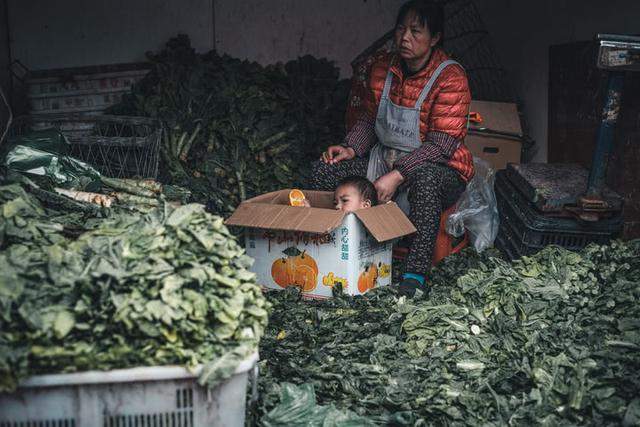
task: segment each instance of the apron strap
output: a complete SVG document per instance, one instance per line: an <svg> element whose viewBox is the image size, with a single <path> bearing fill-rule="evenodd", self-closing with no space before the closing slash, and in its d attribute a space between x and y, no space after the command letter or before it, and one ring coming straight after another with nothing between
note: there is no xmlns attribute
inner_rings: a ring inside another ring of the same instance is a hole
<svg viewBox="0 0 640 427"><path fill-rule="evenodd" d="M463 66L456 61L452 60L446 60L441 63L436 69L423 89L420 94L418 98L414 107L416 109L420 109L430 92L435 82L441 73L447 66L451 65L456 64L461 67Z"/></svg>
<svg viewBox="0 0 640 427"><path fill-rule="evenodd" d="M381 98L386 99L388 99L391 86L393 78L393 73L389 70L386 77L384 88L382 93Z"/></svg>

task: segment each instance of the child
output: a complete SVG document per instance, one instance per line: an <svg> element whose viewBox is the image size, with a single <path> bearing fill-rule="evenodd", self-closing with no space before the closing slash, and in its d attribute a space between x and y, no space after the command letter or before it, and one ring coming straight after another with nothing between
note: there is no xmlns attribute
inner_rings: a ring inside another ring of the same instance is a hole
<svg viewBox="0 0 640 427"><path fill-rule="evenodd" d="M366 208L377 205L378 201L377 192L373 184L367 178L359 176L350 176L339 181L334 193L334 204L336 209L351 212L359 209Z"/></svg>
<svg viewBox="0 0 640 427"><path fill-rule="evenodd" d="M373 184L367 178L359 176L350 176L339 181L334 193L334 205L336 209L348 212L352 212L356 210L377 205L378 201L377 192ZM301 204L306 207L311 207L308 200L304 199Z"/></svg>

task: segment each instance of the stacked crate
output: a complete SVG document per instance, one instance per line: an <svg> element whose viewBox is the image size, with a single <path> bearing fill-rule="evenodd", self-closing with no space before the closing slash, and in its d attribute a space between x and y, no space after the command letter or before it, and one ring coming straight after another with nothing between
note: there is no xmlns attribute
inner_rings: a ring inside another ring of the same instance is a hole
<svg viewBox="0 0 640 427"><path fill-rule="evenodd" d="M582 221L562 210L552 211L543 211L538 204L532 202L527 196L525 191L511 178L515 173L512 164L507 169L496 172L495 190L500 216L500 227L496 242L496 247L501 250L511 259L517 258L535 253L549 245L558 245L571 250L580 250L590 243L604 244L620 235L623 224L622 217L619 213L609 218L594 222Z"/></svg>
<svg viewBox="0 0 640 427"><path fill-rule="evenodd" d="M25 81L28 100L31 112L35 114L62 113L101 113L107 108L120 102L124 94L130 92L132 86L144 77L149 70L149 65L141 63L109 65L34 71L29 71L26 75Z"/></svg>
<svg viewBox="0 0 640 427"><path fill-rule="evenodd" d="M142 117L114 116L103 114L106 109L121 102L124 95L130 93L133 85L137 83L149 72L150 63L132 63L24 72L23 81L30 109L30 115L17 118L14 122L9 137L18 137L43 129L54 128L61 132L69 143L69 150L65 153L89 164L106 176L122 178L157 178L158 169L161 129L157 121Z"/></svg>

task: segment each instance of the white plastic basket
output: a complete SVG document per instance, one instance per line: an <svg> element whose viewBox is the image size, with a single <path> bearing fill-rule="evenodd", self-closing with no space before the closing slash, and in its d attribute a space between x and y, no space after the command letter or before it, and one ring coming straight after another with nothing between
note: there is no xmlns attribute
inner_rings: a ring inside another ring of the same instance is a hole
<svg viewBox="0 0 640 427"><path fill-rule="evenodd" d="M118 64L50 70L13 70L17 72L26 72L25 80L27 95L32 113L44 114L53 113L100 113L107 108L121 101L122 96L129 93L133 85L140 81L149 71L150 64L140 63Z"/></svg>
<svg viewBox="0 0 640 427"><path fill-rule="evenodd" d="M242 362L233 375L213 389L199 386L196 381L199 371L191 372L181 366L147 367L106 371L91 371L78 373L34 376L21 383L17 391L11 394L0 394L0 427L165 427L244 426L246 393L249 374L252 373L254 388L257 370L258 353Z"/></svg>

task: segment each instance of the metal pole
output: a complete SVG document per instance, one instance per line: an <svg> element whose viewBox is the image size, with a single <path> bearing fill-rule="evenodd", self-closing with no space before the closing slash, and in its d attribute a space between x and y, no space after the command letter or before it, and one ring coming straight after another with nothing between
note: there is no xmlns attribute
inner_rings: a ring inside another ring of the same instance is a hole
<svg viewBox="0 0 640 427"><path fill-rule="evenodd" d="M14 95L13 78L12 74L9 69L12 65L13 62L11 44L12 42L11 37L11 33L9 15L9 11L8 0L4 0L3 3L4 10L3 11L5 20L4 24L5 24L6 33L8 65L6 70L8 74L8 101L11 106L14 106Z"/></svg>
<svg viewBox="0 0 640 427"><path fill-rule="evenodd" d="M625 72L617 71L611 71L608 76L607 91L597 138L596 147L592 159L591 168L588 181L587 191L585 197L591 199L601 199L601 192L604 186L606 179L606 173L610 155L614 141L616 124L618 120L622 103L622 92L624 84Z"/></svg>
<svg viewBox="0 0 640 427"><path fill-rule="evenodd" d="M211 24L212 40L211 38L212 45L211 50L217 51L216 42L216 23L215 4L215 0L211 0Z"/></svg>

